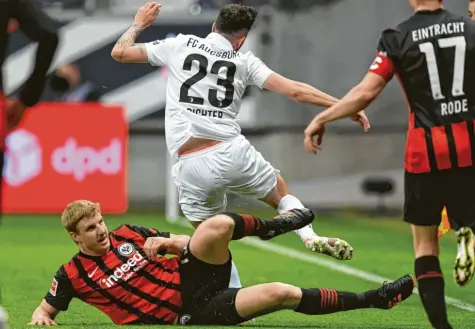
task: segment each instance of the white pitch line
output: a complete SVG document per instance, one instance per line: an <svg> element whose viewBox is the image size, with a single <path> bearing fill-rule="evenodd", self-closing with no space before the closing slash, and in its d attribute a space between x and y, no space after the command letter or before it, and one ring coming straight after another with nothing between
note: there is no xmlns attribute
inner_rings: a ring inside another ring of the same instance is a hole
<svg viewBox="0 0 475 329"><path fill-rule="evenodd" d="M297 259L311 263L345 274L362 279L366 281L382 284L385 281L394 281L392 279L387 278L372 274L371 273L356 269L347 265L336 263L332 261L316 257L310 253L305 253L283 246L253 238L245 238L238 241L238 242L261 249L294 259ZM446 303L460 309L475 313L475 305L450 297L445 296ZM171 223L176 224L183 227L192 228L185 218L181 218L176 222ZM418 294L418 290L416 288L414 293Z"/></svg>
<svg viewBox="0 0 475 329"><path fill-rule="evenodd" d="M393 281L393 280L376 275L341 264L334 263L328 260L322 259L310 254L303 253L290 248L267 242L255 239L246 238L246 239L241 240L242 243L264 250L276 253L280 255L289 257L293 259L297 259L308 262L358 278L371 282L382 283L385 281ZM475 305L467 303L451 297L446 296L445 298L447 303L460 309L466 310L475 313ZM417 288L414 292L418 294Z"/></svg>

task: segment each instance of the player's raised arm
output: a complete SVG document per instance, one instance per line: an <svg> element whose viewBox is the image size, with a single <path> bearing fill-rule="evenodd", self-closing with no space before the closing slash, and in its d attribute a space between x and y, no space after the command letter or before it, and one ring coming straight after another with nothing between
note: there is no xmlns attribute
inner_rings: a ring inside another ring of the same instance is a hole
<svg viewBox="0 0 475 329"><path fill-rule="evenodd" d="M387 83L392 75L392 64L387 64L386 71L378 70L379 65L373 64L370 70L360 83L348 92L346 96L339 102L330 108L318 114L307 127L304 134L305 136L304 145L307 150L312 153L316 153L320 148L325 124L342 118L354 116L363 110L372 103L385 87ZM319 136L317 142L313 141L315 136ZM379 55L374 63L378 62Z"/></svg>
<svg viewBox="0 0 475 329"><path fill-rule="evenodd" d="M383 31L383 36L380 41L376 57L368 72L359 84L350 90L342 100L330 108L318 114L307 127L304 133L304 145L307 151L315 154L321 147L322 138L325 131L325 124L332 121L347 117L353 117L362 111L373 102L375 98L379 95L394 75L395 69L393 61L389 55L388 51L389 47L385 38L385 34ZM387 33L391 36L391 31ZM313 139L317 137L316 141Z"/></svg>
<svg viewBox="0 0 475 329"><path fill-rule="evenodd" d="M123 63L149 63L146 46L143 44L136 44L135 41L138 36L142 31L151 26L153 22L159 14L160 12L161 5L154 2L149 2L139 9L135 17L134 23L132 25L119 39L113 49L111 55L114 60Z"/></svg>
<svg viewBox="0 0 475 329"><path fill-rule="evenodd" d="M258 58L251 53L248 63L249 82L252 84L265 89L285 96L295 102L308 104L316 106L329 107L333 106L340 100L319 90L308 84L289 79L271 70ZM351 117L352 120L364 127L366 132L369 128L369 123L363 111Z"/></svg>
<svg viewBox="0 0 475 329"><path fill-rule="evenodd" d="M57 325L54 319L59 312L59 310L51 306L44 298L40 304L33 313L31 322L27 325L34 326L40 326L47 325L45 326Z"/></svg>
<svg viewBox="0 0 475 329"><path fill-rule="evenodd" d="M273 92L283 95L292 100L299 103L304 103L319 106L328 107L332 106L338 102L338 99L319 90L307 84L288 79L277 73L271 73L264 83L264 88Z"/></svg>
<svg viewBox="0 0 475 329"><path fill-rule="evenodd" d="M307 84L288 79L270 69L265 63L251 52L248 59L248 80L249 84L283 95L296 102L311 104L317 106L331 107L339 100Z"/></svg>

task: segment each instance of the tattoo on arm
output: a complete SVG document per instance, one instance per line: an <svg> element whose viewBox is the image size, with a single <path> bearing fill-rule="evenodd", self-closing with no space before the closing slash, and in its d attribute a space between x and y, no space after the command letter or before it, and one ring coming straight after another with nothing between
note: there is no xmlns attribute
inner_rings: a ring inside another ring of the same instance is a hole
<svg viewBox="0 0 475 329"><path fill-rule="evenodd" d="M133 24L119 39L115 45L123 49L120 57L122 60L122 57L126 49L130 47L135 45L135 41L138 36L143 30L144 29L140 27L135 24ZM143 46L144 45L140 45L140 51L142 55L145 54L145 50Z"/></svg>

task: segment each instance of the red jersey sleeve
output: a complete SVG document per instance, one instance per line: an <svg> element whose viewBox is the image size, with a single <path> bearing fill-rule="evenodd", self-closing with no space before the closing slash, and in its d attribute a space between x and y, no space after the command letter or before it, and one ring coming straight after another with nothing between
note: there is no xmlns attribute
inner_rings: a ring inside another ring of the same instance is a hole
<svg viewBox="0 0 475 329"><path fill-rule="evenodd" d="M63 311L67 310L72 299L78 296L77 295L73 287L63 266L57 271L57 272L53 279L51 286L48 292L45 297L46 302L58 310Z"/></svg>

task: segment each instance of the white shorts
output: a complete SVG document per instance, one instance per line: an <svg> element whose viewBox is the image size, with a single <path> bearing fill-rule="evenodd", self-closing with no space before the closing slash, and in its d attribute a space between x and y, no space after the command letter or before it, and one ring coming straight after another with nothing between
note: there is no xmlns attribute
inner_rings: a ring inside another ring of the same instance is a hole
<svg viewBox="0 0 475 329"><path fill-rule="evenodd" d="M178 190L180 205L184 215L191 221L201 222L208 218L226 210L227 201L226 195L228 191L261 199L267 197L276 185L279 171L273 168L253 146L241 135L230 141L220 143L214 146L182 156L172 169L172 173Z"/></svg>

